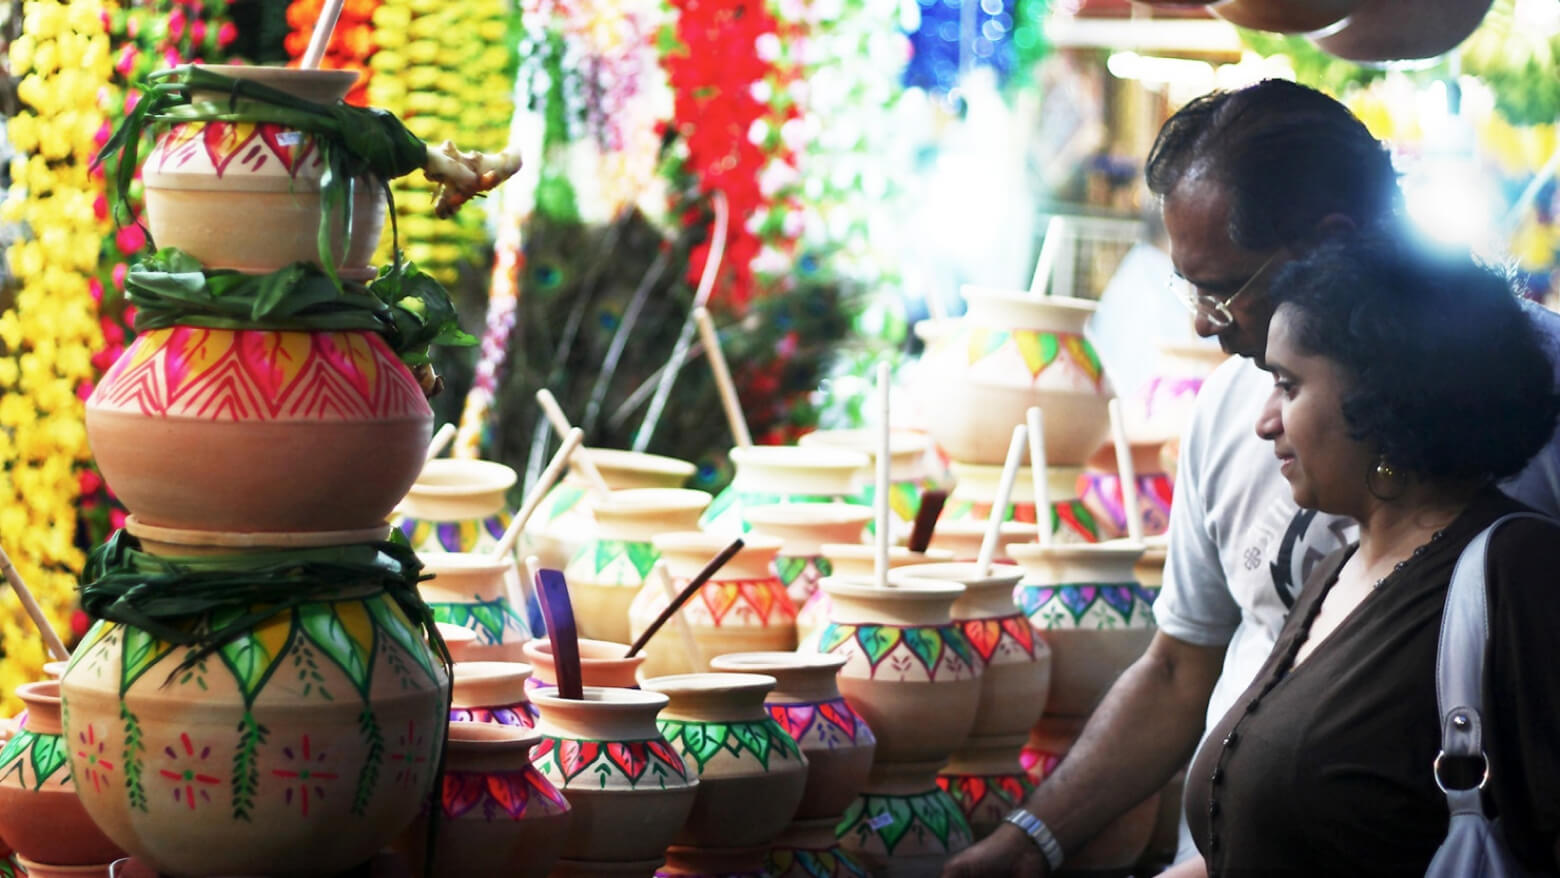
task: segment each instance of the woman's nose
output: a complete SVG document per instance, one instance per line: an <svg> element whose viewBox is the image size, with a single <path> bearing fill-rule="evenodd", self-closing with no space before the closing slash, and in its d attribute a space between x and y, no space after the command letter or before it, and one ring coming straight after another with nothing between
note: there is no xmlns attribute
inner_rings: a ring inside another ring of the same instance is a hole
<svg viewBox="0 0 1560 878"><path fill-rule="evenodd" d="M1272 441L1282 434L1283 430L1277 388L1275 388L1264 403L1255 425L1257 435L1265 440Z"/></svg>

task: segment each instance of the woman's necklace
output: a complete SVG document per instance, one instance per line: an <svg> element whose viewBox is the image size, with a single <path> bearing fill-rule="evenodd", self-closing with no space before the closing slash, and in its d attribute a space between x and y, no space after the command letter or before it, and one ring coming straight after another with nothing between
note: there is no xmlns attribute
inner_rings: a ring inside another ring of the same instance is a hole
<svg viewBox="0 0 1560 878"><path fill-rule="evenodd" d="M1376 581L1371 590L1379 589L1386 581L1394 576L1411 562L1426 553L1430 547L1442 538L1446 532L1446 528L1442 528L1433 532L1429 540L1415 548L1409 557L1397 562L1389 573Z"/></svg>

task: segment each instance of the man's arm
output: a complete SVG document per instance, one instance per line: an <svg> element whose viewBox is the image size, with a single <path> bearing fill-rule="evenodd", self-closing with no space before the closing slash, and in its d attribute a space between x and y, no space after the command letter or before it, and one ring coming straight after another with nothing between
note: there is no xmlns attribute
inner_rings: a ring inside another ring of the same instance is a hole
<svg viewBox="0 0 1560 878"><path fill-rule="evenodd" d="M1076 852L1109 823L1162 787L1188 762L1203 730L1208 701L1222 666L1224 647L1196 646L1159 631L1144 654L1121 675L1091 717L1070 752L1028 800L1025 806L1050 828L1065 852ZM943 878L981 878L1003 875L1044 875L1049 873L1037 847L1015 825L1003 824L988 838L950 861Z"/></svg>

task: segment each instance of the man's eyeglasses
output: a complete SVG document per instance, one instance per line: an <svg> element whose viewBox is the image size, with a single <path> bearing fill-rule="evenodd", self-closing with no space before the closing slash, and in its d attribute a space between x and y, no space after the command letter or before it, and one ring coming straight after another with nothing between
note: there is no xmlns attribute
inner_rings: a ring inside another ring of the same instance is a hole
<svg viewBox="0 0 1560 878"><path fill-rule="evenodd" d="M1229 309L1229 305L1250 287L1274 262L1281 251L1275 251L1235 292L1221 299L1200 292L1196 286L1180 275L1172 275L1166 286L1194 316L1202 315L1214 332L1223 331L1234 323L1234 318Z"/></svg>

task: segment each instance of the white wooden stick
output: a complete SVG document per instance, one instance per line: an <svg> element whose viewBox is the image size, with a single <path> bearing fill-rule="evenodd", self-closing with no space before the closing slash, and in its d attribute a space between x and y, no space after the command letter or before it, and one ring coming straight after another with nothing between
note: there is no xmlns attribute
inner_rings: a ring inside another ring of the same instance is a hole
<svg viewBox="0 0 1560 878"><path fill-rule="evenodd" d="M1036 295L1049 295L1051 278L1057 257L1062 245L1062 238L1068 222L1061 216L1053 215L1049 221L1030 287L1030 293Z"/></svg>
<svg viewBox="0 0 1560 878"><path fill-rule="evenodd" d="M536 393L536 398L545 416L560 438L564 438L573 427L562 410L553 394L547 388L541 388ZM592 489L604 498L611 493L611 488L590 457L588 451L583 451L571 461L591 484Z"/></svg>
<svg viewBox="0 0 1560 878"><path fill-rule="evenodd" d="M1026 414L1036 512L1038 541L1041 546L1049 547L1053 542L1046 453L1043 430L1043 414L1038 406L1027 409Z"/></svg>
<svg viewBox="0 0 1560 878"><path fill-rule="evenodd" d="M46 647L55 660L64 661L70 659L70 654L57 634L52 628L38 604L3 548L0 548L0 571L15 593L22 606L37 628Z"/></svg>
<svg viewBox="0 0 1560 878"><path fill-rule="evenodd" d="M455 436L457 431L457 426L452 422L448 422L439 428L430 440L425 456L425 462L432 460L439 456L444 449Z"/></svg>
<svg viewBox="0 0 1560 878"><path fill-rule="evenodd" d="M1142 512L1140 508L1134 467L1119 398L1112 398L1109 403L1109 411L1123 498L1123 507L1129 539L1133 542L1141 544L1143 540Z"/></svg>
<svg viewBox="0 0 1560 878"><path fill-rule="evenodd" d="M583 441L583 431L575 427L570 432L527 495L521 507L492 551L494 558L502 559L512 553L525 525L546 494L558 479L573 453Z"/></svg>
<svg viewBox="0 0 1560 878"><path fill-rule="evenodd" d="M712 321L707 309L701 306L695 309L693 313L717 386L722 404L736 445L740 447L750 447L753 443L733 382Z"/></svg>
<svg viewBox="0 0 1560 878"><path fill-rule="evenodd" d="M707 670L700 657L700 651L690 625L684 614L687 605L673 613L671 623L678 632L689 665L693 672L701 672ZM675 601L679 593L664 559L654 563L651 574L665 594L668 603Z"/></svg>
<svg viewBox="0 0 1560 878"><path fill-rule="evenodd" d="M1025 450L1027 429L1023 423L1014 426L997 490L977 560L977 576L988 577L995 554L1002 524L1008 508L1019 465Z"/></svg>
<svg viewBox="0 0 1560 878"><path fill-rule="evenodd" d="M321 13L315 24L307 49L300 63L302 69L318 68L326 51L345 0L325 0Z"/></svg>
<svg viewBox="0 0 1560 878"><path fill-rule="evenodd" d="M889 587L890 549L889 497L891 456L890 451L890 399L891 367L886 361L877 365L877 385L880 401L880 416L878 425L874 504L875 508L875 583L880 588Z"/></svg>

